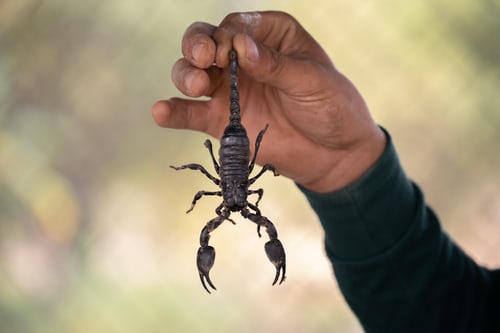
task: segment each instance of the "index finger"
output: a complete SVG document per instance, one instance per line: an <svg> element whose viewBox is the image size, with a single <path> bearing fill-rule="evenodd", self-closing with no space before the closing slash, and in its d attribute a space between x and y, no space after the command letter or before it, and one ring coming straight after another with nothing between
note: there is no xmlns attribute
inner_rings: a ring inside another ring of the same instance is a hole
<svg viewBox="0 0 500 333"><path fill-rule="evenodd" d="M182 54L191 64L199 68L205 69L211 66L215 63L216 47L215 41L212 37L217 27L204 22L195 22L188 27L185 32L182 39Z"/></svg>
<svg viewBox="0 0 500 333"><path fill-rule="evenodd" d="M329 64L329 60L319 44L314 39L300 24L294 17L289 14L278 11L262 11L260 12L243 12L231 13L225 17L214 32L213 37L217 47L215 61L218 67L225 68L228 64L229 60L228 56L229 52L233 47L234 37L238 35L249 35L256 43L261 44L284 55L300 55L301 58L307 57L314 58L323 63Z"/></svg>

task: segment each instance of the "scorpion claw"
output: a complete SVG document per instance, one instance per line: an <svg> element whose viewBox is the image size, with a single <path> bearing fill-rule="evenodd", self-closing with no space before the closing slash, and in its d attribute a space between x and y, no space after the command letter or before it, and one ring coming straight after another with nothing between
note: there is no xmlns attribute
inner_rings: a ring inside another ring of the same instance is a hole
<svg viewBox="0 0 500 333"><path fill-rule="evenodd" d="M216 288L211 281L209 276L209 272L213 265L215 260L215 249L211 246L204 247L200 247L197 254L197 265L200 278L202 284L205 289L208 293L211 293L209 289L206 284L207 282L212 289L216 290ZM206 283L205 282L206 279Z"/></svg>
<svg viewBox="0 0 500 333"><path fill-rule="evenodd" d="M286 274L285 276L286 270L286 260L284 248L281 242L277 239L272 239L265 244L265 250L268 257L271 262L276 268L276 274L274 280L272 284L274 286L277 282L281 274L281 280L280 278L279 285L285 280Z"/></svg>

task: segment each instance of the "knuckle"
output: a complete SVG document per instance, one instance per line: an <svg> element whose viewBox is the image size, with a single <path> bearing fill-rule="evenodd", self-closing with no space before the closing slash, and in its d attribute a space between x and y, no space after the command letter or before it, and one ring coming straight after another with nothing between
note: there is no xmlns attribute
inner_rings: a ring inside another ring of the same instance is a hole
<svg viewBox="0 0 500 333"><path fill-rule="evenodd" d="M235 34L239 32L250 33L256 29L260 24L262 20L262 14L259 12L253 11L255 12L238 12L227 15L221 23L220 28L227 30Z"/></svg>
<svg viewBox="0 0 500 333"><path fill-rule="evenodd" d="M241 21L240 19L243 13L241 12L233 12L235 13L231 13L226 16L221 23L220 26L231 25L237 24Z"/></svg>
<svg viewBox="0 0 500 333"><path fill-rule="evenodd" d="M268 64L265 75L272 77L276 77L274 78L280 77L283 71L286 66L287 58L281 54L277 52L269 52L269 59Z"/></svg>
<svg viewBox="0 0 500 333"><path fill-rule="evenodd" d="M215 28L214 26L205 22L203 22L197 21L188 26L183 36L183 38L190 38L191 36L201 34L209 36L213 31Z"/></svg>

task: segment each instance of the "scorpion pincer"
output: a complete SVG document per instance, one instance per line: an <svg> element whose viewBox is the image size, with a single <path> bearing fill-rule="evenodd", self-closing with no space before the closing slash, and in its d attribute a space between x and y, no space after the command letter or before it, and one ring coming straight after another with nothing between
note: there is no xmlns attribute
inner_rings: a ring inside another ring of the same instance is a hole
<svg viewBox="0 0 500 333"><path fill-rule="evenodd" d="M226 220L235 223L230 217L231 212L239 212L244 217L257 224L257 234L261 237L260 228L264 227L270 239L265 245L266 254L276 268L276 274L272 284L281 283L285 280L286 264L285 251L273 224L267 217L263 216L257 206L263 195L263 189L252 190L248 188L266 171L272 171L276 177L278 174L272 164L265 164L255 176L249 177L255 166L256 157L263 137L269 125L259 132L255 142L255 153L250 161L249 139L245 129L241 122L237 73L238 69L237 55L235 50L231 50L229 54L230 62L230 112L229 123L225 129L220 141L219 156L219 162L214 156L211 141L207 139L204 144L211 156L215 170L219 178L213 177L201 164L188 164L177 167L171 166L175 170L189 169L198 170L219 186L220 191L201 191L197 192L187 213L191 211L200 198L207 195L214 196L221 196L223 201L215 210L217 216L209 221L202 230L200 236L200 247L197 254L197 266L201 282L206 291L210 293L206 283L212 288L216 289L210 278L209 272L215 262L215 248L209 245L210 234ZM257 201L253 204L247 201L248 195L257 194Z"/></svg>

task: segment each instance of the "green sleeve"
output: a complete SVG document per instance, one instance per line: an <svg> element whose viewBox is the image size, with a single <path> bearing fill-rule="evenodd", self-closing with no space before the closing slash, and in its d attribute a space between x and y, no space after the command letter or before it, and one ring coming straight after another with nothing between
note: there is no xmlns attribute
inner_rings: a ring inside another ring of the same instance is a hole
<svg viewBox="0 0 500 333"><path fill-rule="evenodd" d="M486 306L490 289L490 272L474 263L443 231L435 214L425 203L423 195L419 188L407 178L400 164L390 137L387 133L387 147L375 165L354 183L339 191L323 194L311 192L299 186L318 216L324 229L327 255L332 263L339 286L346 300L367 332L487 332L484 325L488 310Z"/></svg>

